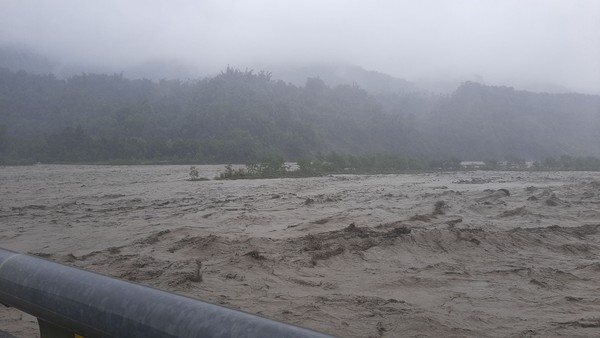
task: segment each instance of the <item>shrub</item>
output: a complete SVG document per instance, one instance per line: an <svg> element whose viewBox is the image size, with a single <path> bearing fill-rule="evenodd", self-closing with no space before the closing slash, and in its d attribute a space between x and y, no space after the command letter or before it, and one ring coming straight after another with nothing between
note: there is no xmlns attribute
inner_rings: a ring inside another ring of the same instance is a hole
<svg viewBox="0 0 600 338"><path fill-rule="evenodd" d="M190 169L189 176L190 176L189 180L192 181L204 181L209 179L205 178L199 177L199 172L196 166L191 166Z"/></svg>

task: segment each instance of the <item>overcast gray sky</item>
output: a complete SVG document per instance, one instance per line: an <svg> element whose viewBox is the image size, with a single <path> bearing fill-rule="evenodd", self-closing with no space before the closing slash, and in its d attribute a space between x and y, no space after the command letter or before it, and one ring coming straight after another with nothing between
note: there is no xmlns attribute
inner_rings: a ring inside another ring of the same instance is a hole
<svg viewBox="0 0 600 338"><path fill-rule="evenodd" d="M469 78L476 75L493 84L551 83L586 92L600 93L600 0L425 0L403 1L381 0L302 0L297 1L275 0L129 0L0 0L0 43L22 43L49 55L70 62L111 66L115 69L154 59L177 59L207 71L221 70L228 65L239 66L262 64L337 62L357 65L411 80L426 78Z"/></svg>

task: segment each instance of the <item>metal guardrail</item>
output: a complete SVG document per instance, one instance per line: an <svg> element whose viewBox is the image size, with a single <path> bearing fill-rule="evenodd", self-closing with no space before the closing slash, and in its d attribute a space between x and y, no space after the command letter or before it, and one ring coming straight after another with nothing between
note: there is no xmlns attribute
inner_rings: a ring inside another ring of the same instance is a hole
<svg viewBox="0 0 600 338"><path fill-rule="evenodd" d="M42 338L115 337L290 337L306 338L330 337L324 334L182 296L90 272L31 256L0 249L0 303L17 308L38 318Z"/></svg>

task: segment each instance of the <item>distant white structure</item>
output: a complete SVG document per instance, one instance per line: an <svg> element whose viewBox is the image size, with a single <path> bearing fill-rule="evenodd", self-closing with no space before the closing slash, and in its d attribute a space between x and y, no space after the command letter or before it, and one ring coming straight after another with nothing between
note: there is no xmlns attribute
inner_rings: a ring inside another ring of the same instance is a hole
<svg viewBox="0 0 600 338"><path fill-rule="evenodd" d="M535 162L533 161L522 161L516 162L504 161L500 161L502 162L498 162L498 164L501 168L510 169L530 169L534 166Z"/></svg>
<svg viewBox="0 0 600 338"><path fill-rule="evenodd" d="M461 161L460 164L462 168L467 169L480 169L486 166L485 162L481 161Z"/></svg>

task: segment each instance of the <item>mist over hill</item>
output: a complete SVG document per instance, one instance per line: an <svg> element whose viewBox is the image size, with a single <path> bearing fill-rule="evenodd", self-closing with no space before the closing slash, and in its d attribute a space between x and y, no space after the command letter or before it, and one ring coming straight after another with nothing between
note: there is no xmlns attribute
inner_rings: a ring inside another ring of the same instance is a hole
<svg viewBox="0 0 600 338"><path fill-rule="evenodd" d="M42 74L57 73L59 65L57 61L46 57L25 46L12 44L0 44L0 68L5 68L13 71L17 71L21 70L33 73Z"/></svg>
<svg viewBox="0 0 600 338"><path fill-rule="evenodd" d="M115 73L120 74L129 79L147 79L155 81L179 79L188 80L217 75L207 70L203 70L188 63L175 59L155 59L114 67L60 61L44 55L24 46L16 45L0 45L0 68L6 68L13 71L23 70L30 73L41 74L53 74L60 78L66 78L84 73ZM269 69L274 75L274 79L294 84L298 86L303 86L309 78L320 78L327 86L348 85L357 85L371 93L409 93L423 91L407 80L398 78L379 72L366 70L360 66L322 63L302 66L280 64L276 65L246 66L245 70L256 69Z"/></svg>
<svg viewBox="0 0 600 338"><path fill-rule="evenodd" d="M505 159L509 158L538 159L561 155L576 155L580 156L600 154L600 96L576 94L554 94L517 91L510 87L487 86L471 82L463 83L452 95L438 99L435 108L421 119L418 128L424 138L421 139L422 144L427 144L426 152L439 155L451 154L462 159Z"/></svg>
<svg viewBox="0 0 600 338"><path fill-rule="evenodd" d="M287 63L283 62L259 63L243 63L231 67L248 70L257 70L264 69L272 72L273 79L291 83L302 87L308 78L318 78L331 87L339 85L357 85L372 94L398 93L403 94L418 93L451 94L464 82L486 83L486 79L478 74L464 75L460 76L440 75L407 79L392 76L382 72L366 69L360 66L343 63L324 62ZM190 80L216 76L219 72L178 58L152 58L114 65L110 65L61 59L57 57L45 54L23 44L0 44L0 67L15 71L23 70L30 73L41 74L53 74L59 78L64 79L84 73L107 74L121 74L128 79L147 79L155 81L180 79ZM540 93L571 93L575 91L569 87L549 82L522 81L515 83L499 83L499 85L511 85L517 89Z"/></svg>
<svg viewBox="0 0 600 338"><path fill-rule="evenodd" d="M216 76L195 81L163 80L158 82L126 79L123 75L84 74L62 79L53 76L0 70L0 149L4 161L63 162L83 162L125 160L137 161L146 160L188 161L208 163L243 162L268 154L278 154L291 160L331 151L346 154L389 153L472 160L519 158L537 160L560 155L600 155L600 96L576 94L540 94L515 90L509 87L494 87L470 82L462 84L452 95L434 95L417 92L370 93L356 85L328 86L321 78L309 78L302 87L274 79L270 72L241 71L230 67Z"/></svg>
<svg viewBox="0 0 600 338"><path fill-rule="evenodd" d="M309 66L266 66L266 69L271 69L275 78L298 85L304 85L307 78L319 78L326 84L333 87L339 85L357 85L364 89L368 92L377 94L386 93L414 93L424 91L408 80L398 78L379 72L366 70L359 66L328 64L320 64Z"/></svg>

